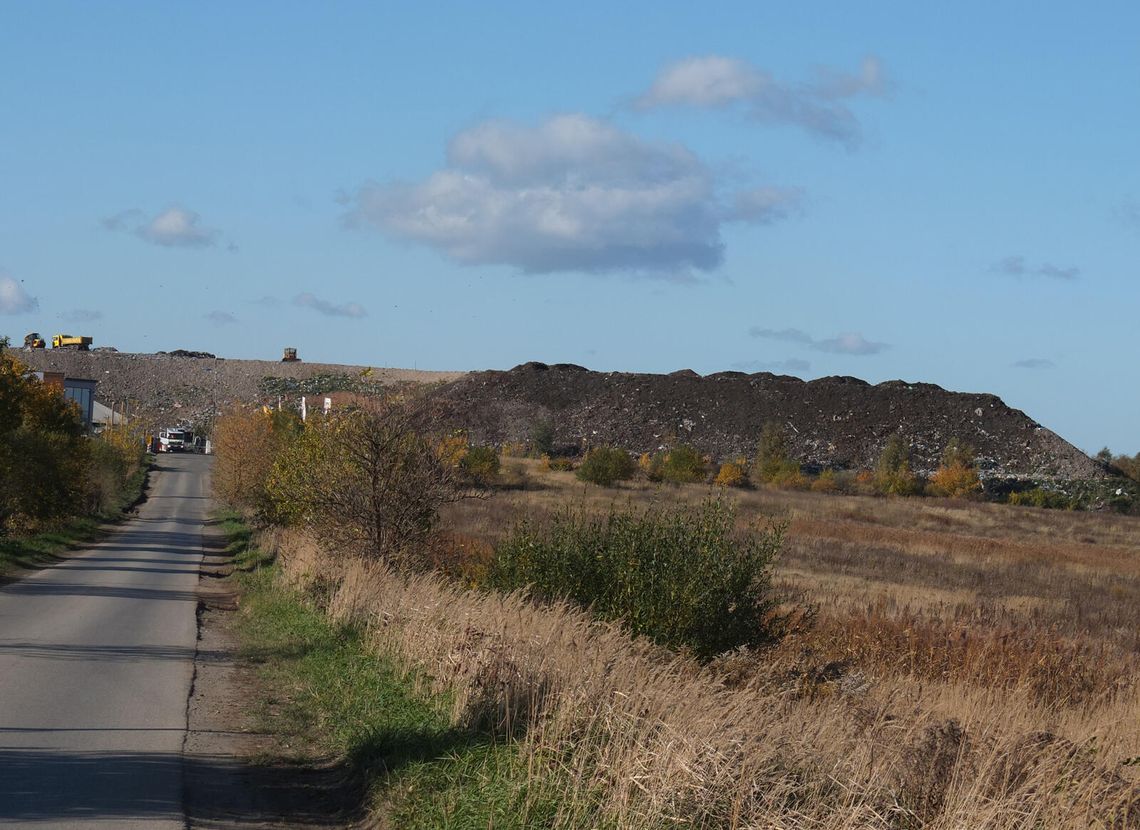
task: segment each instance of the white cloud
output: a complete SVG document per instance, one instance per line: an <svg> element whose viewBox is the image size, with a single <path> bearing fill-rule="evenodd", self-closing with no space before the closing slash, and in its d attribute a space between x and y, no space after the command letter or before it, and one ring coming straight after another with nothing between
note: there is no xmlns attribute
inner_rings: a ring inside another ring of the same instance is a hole
<svg viewBox="0 0 1140 830"><path fill-rule="evenodd" d="M797 188L762 187L737 192L734 196L729 216L732 220L756 224L767 224L786 219L802 211L803 191Z"/></svg>
<svg viewBox="0 0 1140 830"><path fill-rule="evenodd" d="M693 153L681 146L650 143L584 114L555 116L534 127L499 121L484 122L455 136L448 146L447 165L418 183L367 183L355 193L348 223L374 226L393 238L425 244L466 265L510 265L529 273L627 271L664 279L690 279L692 270L709 271L723 260L722 223L737 219L755 221L766 211L770 222L779 217L779 201L773 188L766 208L744 199L739 216L719 203L714 176Z"/></svg>
<svg viewBox="0 0 1140 830"><path fill-rule="evenodd" d="M817 339L802 330L792 328L779 330L757 327L751 327L748 333L753 337L795 343L820 352L863 356L877 354L890 348L890 344L866 339L861 333L845 332L829 338Z"/></svg>
<svg viewBox="0 0 1140 830"><path fill-rule="evenodd" d="M73 322L78 323L99 321L103 318L103 314L100 310L84 309L76 309L59 314L60 318L67 322Z"/></svg>
<svg viewBox="0 0 1140 830"><path fill-rule="evenodd" d="M771 77L741 60L714 55L685 58L666 66L659 74L650 89L635 101L636 108L645 109L668 105L685 105L703 107L718 107L755 97L772 83Z"/></svg>
<svg viewBox="0 0 1140 830"><path fill-rule="evenodd" d="M744 371L756 372L763 371L809 372L812 366L809 361L797 358L790 358L785 360L765 361L758 360L742 361L734 364L734 368Z"/></svg>
<svg viewBox="0 0 1140 830"><path fill-rule="evenodd" d="M1049 369L1056 368L1056 364L1053 360L1046 358L1027 358L1015 362L1011 365L1016 368L1031 369Z"/></svg>
<svg viewBox="0 0 1140 830"><path fill-rule="evenodd" d="M669 65L661 71L648 91L634 99L633 108L644 110L667 106L686 106L706 108L722 108L739 104L750 118L760 123L793 125L824 138L835 140L852 149L861 142L861 127L857 118L844 102L859 96L883 96L889 93L890 84L880 60L873 56L865 57L857 72L851 73L824 67L816 69L814 81L797 84L783 82L745 61L717 55L684 58Z"/></svg>
<svg viewBox="0 0 1140 830"><path fill-rule="evenodd" d="M39 306L38 299L29 295L25 290L20 282L8 276L0 276L0 314L14 315L38 310Z"/></svg>
<svg viewBox="0 0 1140 830"><path fill-rule="evenodd" d="M173 206L148 219L139 210L126 210L101 221L106 230L128 232L152 244L167 247L181 247L200 248L214 246L221 235L220 231L204 226L199 215L195 212L178 206Z"/></svg>
<svg viewBox="0 0 1140 830"><path fill-rule="evenodd" d="M1046 262L1036 266L1029 266L1024 256L1014 255L1005 258L991 266L991 271L1004 275L1021 277L1030 276L1038 276L1069 281L1076 280L1081 274L1081 269L1075 266L1062 267Z"/></svg>
<svg viewBox="0 0 1140 830"><path fill-rule="evenodd" d="M218 326L230 325L238 322L237 318L231 313L219 310L214 310L205 315L205 319Z"/></svg>
<svg viewBox="0 0 1140 830"><path fill-rule="evenodd" d="M367 316L367 312L360 304L353 302L336 304L320 298L311 293L306 292L296 296L293 301L296 306L310 309L327 316L354 318L362 318Z"/></svg>

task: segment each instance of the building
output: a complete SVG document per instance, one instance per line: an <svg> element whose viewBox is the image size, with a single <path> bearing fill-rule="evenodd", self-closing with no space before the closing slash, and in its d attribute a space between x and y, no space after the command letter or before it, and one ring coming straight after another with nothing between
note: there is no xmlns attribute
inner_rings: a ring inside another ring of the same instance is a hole
<svg viewBox="0 0 1140 830"><path fill-rule="evenodd" d="M31 373L46 385L59 388L67 399L75 402L78 407L86 429L91 430L94 418L95 391L98 381L88 379L68 378L61 372L39 371Z"/></svg>

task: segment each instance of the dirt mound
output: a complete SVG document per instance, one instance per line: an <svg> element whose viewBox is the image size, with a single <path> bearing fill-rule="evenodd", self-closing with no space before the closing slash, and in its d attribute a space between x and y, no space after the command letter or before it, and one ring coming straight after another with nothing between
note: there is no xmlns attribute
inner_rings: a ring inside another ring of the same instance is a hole
<svg viewBox="0 0 1140 830"><path fill-rule="evenodd" d="M873 386L855 377L834 376L811 381L768 373L723 372L703 377L688 369L666 375L594 372L575 365L528 362L511 370L472 373L431 393L446 424L468 430L473 440L498 444L527 441L533 426L544 421L553 427L556 444L578 451L590 446L609 444L637 452L651 452L679 443L687 443L718 459L753 454L763 425L771 420L784 425L792 454L811 467L872 468L888 438L899 432L911 442L915 469L925 473L935 470L945 444L954 436L975 447L983 474L993 478L1088 479L1105 477L1103 466L994 395L950 392L932 384L890 381Z"/></svg>
<svg viewBox="0 0 1140 830"><path fill-rule="evenodd" d="M196 424L208 418L210 412L233 406L276 401L280 396L294 403L300 396L340 391L367 392L412 383L430 383L453 380L463 373L417 371L334 364L221 359L203 352L158 354L114 352L87 352L52 350L18 351L18 358L36 370L63 371L70 377L98 380L97 399L107 402L128 402L129 410L159 425L185 420Z"/></svg>

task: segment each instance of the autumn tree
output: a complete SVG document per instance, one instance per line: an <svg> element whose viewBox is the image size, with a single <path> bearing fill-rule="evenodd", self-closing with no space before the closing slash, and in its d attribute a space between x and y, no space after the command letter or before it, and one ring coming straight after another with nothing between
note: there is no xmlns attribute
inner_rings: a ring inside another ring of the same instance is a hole
<svg viewBox="0 0 1140 830"><path fill-rule="evenodd" d="M439 521L439 507L471 493L461 485L462 471L441 461L437 442L430 441L413 429L415 414L408 406L380 406L375 408L341 412L309 420L301 434L279 454L268 476L267 489L276 514L289 523L308 527L341 548L403 564L418 562L426 540Z"/></svg>

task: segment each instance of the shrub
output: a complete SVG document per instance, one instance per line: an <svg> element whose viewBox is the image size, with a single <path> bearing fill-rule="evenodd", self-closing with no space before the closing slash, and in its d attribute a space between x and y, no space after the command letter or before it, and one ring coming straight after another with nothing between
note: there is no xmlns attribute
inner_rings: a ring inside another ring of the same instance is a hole
<svg viewBox="0 0 1140 830"><path fill-rule="evenodd" d="M633 460L627 452L618 448L598 447L589 451L576 472L576 476L583 481L603 486L612 486L616 481L632 479L635 468Z"/></svg>
<svg viewBox="0 0 1140 830"><path fill-rule="evenodd" d="M895 434L888 440L879 458L875 473L875 489L883 495L913 495L920 492L921 486L918 478L910 469L909 457L910 451L909 444L901 435Z"/></svg>
<svg viewBox="0 0 1140 830"><path fill-rule="evenodd" d="M470 447L460 462L459 468L471 482L481 486L486 486L494 482L500 472L500 456L493 447L485 446Z"/></svg>
<svg viewBox="0 0 1140 830"><path fill-rule="evenodd" d="M661 480L675 484L703 482L707 475L705 460L697 450L687 445L681 445L667 452L663 459L660 470Z"/></svg>
<svg viewBox="0 0 1140 830"><path fill-rule="evenodd" d="M714 481L715 484L720 487L741 487L747 485L747 479L745 473L744 465L742 461L730 461L722 464Z"/></svg>
<svg viewBox="0 0 1140 830"><path fill-rule="evenodd" d="M663 479L663 472L665 460L665 453L661 452L651 454L649 453L644 453L640 456L638 464L642 473L649 481L656 482L661 482Z"/></svg>
<svg viewBox="0 0 1140 830"><path fill-rule="evenodd" d="M824 469L816 479L811 482L810 488L813 492L830 493L838 492L840 489L840 483L834 470L830 469Z"/></svg>
<svg viewBox="0 0 1140 830"><path fill-rule="evenodd" d="M526 523L516 526L496 549L488 580L493 587L510 590L527 587L543 600L566 599L593 610L599 617L624 622L635 635L643 635L666 647L688 650L703 660L740 646L760 646L777 640L781 631L771 587L771 564L780 547L783 529L775 526L738 535L735 530L736 507L722 500L711 500L698 507L667 512L654 507L643 512L613 511L605 518L570 512L559 514L546 529Z"/></svg>
<svg viewBox="0 0 1140 830"><path fill-rule="evenodd" d="M534 423L530 430L530 441L532 452L536 457L548 456L552 455L554 450L554 429L551 423L545 420Z"/></svg>
<svg viewBox="0 0 1140 830"><path fill-rule="evenodd" d="M1071 509L1075 506L1071 498L1062 493L1051 491L1038 487L1025 491L1008 493L1007 503L1012 505L1029 506L1052 509Z"/></svg>
<svg viewBox="0 0 1140 830"><path fill-rule="evenodd" d="M782 489L801 489L808 486L808 481L802 473L799 463L789 457L787 449L785 432L782 426L775 422L769 422L763 427L757 449L757 456L753 466L753 477L756 481L772 485Z"/></svg>
<svg viewBox="0 0 1140 830"><path fill-rule="evenodd" d="M558 472L568 472L573 470L574 466L571 459L564 457L557 457L551 458L544 455L544 468Z"/></svg>
<svg viewBox="0 0 1140 830"><path fill-rule="evenodd" d="M415 415L398 406L383 409L346 411L307 421L303 432L280 452L268 476L267 489L277 518L287 523L308 527L343 548L402 564L419 564L426 554L424 544L438 522L438 510L443 504L456 501L468 493L457 479L458 472L441 463L435 447L411 428Z"/></svg>
<svg viewBox="0 0 1140 830"><path fill-rule="evenodd" d="M941 465L931 477L927 490L934 495L959 498L977 497L981 492L981 484L975 465L975 449L953 437L947 444L942 452Z"/></svg>
<svg viewBox="0 0 1140 830"><path fill-rule="evenodd" d="M304 425L294 412L257 410L234 410L220 417L214 426L213 446L215 458L212 474L214 493L225 503L240 510L249 511L262 520L273 520L274 516L273 500L267 490L269 475L279 454L301 434Z"/></svg>

